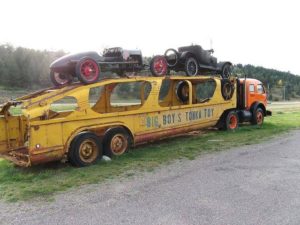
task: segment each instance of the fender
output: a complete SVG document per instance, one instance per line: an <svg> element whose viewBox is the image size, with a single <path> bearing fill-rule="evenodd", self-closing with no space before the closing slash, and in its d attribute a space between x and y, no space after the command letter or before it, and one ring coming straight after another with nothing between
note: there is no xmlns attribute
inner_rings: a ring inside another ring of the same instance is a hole
<svg viewBox="0 0 300 225"><path fill-rule="evenodd" d="M264 115L265 117L267 115L266 110L266 109L263 103L256 101L258 102L255 102L251 105L250 110L253 114L254 113L258 107L259 107L263 109Z"/></svg>
<svg viewBox="0 0 300 225"><path fill-rule="evenodd" d="M125 129L128 133L132 141L133 144L134 142L134 137L132 132L129 128L124 125L118 125L120 126L109 127L105 132L103 136L103 137L106 136L109 131L117 127L121 127Z"/></svg>
<svg viewBox="0 0 300 225"><path fill-rule="evenodd" d="M222 71L224 65L229 64L230 66L234 66L233 65L232 63L228 61L223 61L225 62L219 62L217 65L217 67L218 71Z"/></svg>
<svg viewBox="0 0 300 225"><path fill-rule="evenodd" d="M194 57L197 61L198 62L197 58L193 53L186 51L184 53L183 51L180 55L179 59L179 63L184 64L185 64L186 59L189 57Z"/></svg>

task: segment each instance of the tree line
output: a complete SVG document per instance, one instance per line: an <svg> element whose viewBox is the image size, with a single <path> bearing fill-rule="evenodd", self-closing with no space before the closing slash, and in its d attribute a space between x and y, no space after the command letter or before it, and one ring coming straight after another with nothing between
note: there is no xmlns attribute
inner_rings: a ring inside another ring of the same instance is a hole
<svg viewBox="0 0 300 225"><path fill-rule="evenodd" d="M0 86L10 88L24 88L28 89L33 88L47 87L52 85L49 76L49 65L56 59L66 54L64 51L42 51L19 47L16 48L11 45L4 44L0 46ZM271 89L277 87L285 87L285 90L288 95L295 95L300 96L300 76L297 76L288 72L284 72L272 69L267 69L263 67L258 67L251 65L246 65L238 64L234 66L233 73L241 77L245 76L261 80L265 85ZM145 58L145 62L149 62L150 57Z"/></svg>
<svg viewBox="0 0 300 225"><path fill-rule="evenodd" d="M245 75L249 78L254 78L259 80L263 82L267 89L268 87L270 100L272 100L272 95L276 93L277 94L283 95L283 93L277 93L285 91L284 92L285 97L288 101L291 98L296 98L300 96L300 76L287 72L280 71L273 69L269 69L262 67L258 67L251 65L246 65L238 64L234 66L233 73L240 77L244 77Z"/></svg>
<svg viewBox="0 0 300 225"><path fill-rule="evenodd" d="M0 45L0 86L4 87L13 88L15 87L20 88L32 88L45 87L51 85L51 82L49 78L49 66L51 62L65 54L63 51L51 52L53 51L42 51L30 49L19 47L15 48L10 45L6 44L4 45Z"/></svg>

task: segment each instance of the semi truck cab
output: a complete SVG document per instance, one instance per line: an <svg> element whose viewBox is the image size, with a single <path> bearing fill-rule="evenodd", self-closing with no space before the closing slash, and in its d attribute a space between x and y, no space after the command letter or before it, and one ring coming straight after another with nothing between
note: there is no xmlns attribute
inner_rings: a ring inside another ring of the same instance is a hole
<svg viewBox="0 0 300 225"><path fill-rule="evenodd" d="M271 116L272 112L267 110L267 94L266 89L261 81L255 79L249 78L237 79L237 107L239 115L240 122L250 122L253 124L257 124L259 125L263 123L263 118L266 116Z"/></svg>

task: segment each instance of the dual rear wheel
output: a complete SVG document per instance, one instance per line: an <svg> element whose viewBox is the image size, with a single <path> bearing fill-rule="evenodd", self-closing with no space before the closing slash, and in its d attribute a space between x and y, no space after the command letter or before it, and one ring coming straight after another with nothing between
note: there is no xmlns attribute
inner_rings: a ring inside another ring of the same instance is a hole
<svg viewBox="0 0 300 225"><path fill-rule="evenodd" d="M107 131L102 142L99 136L98 136L92 132L83 132L77 135L73 140L70 146L68 154L68 159L70 163L74 166L78 167L82 167L91 165L97 162L98 159L105 155L109 157L119 156L126 152L129 147L131 142L128 133L125 129L120 127L116 127L111 129Z"/></svg>

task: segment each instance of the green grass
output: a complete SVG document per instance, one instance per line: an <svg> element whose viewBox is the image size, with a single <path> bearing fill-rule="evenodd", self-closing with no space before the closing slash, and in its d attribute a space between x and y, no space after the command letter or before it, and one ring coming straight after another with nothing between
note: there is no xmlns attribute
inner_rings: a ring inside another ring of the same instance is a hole
<svg viewBox="0 0 300 225"><path fill-rule="evenodd" d="M29 168L19 168L4 160L0 160L0 200L13 201L26 200L38 197L42 197L50 200L54 193L67 190L72 187L76 187L86 184L98 183L100 184L110 179L119 179L122 177L131 177L138 172L150 172L159 166L163 164L169 163L177 159L188 159L192 160L201 154L229 149L233 147L260 142L266 140L275 135L294 129L300 128L300 112L292 112L284 113L280 112L269 118L266 118L264 126L260 128L253 126L242 126L237 132L228 132L212 130L208 130L204 134L196 135L189 135L172 138L139 147L120 157L108 162L102 161L93 166L85 168L73 168L67 164L55 163Z"/></svg>

